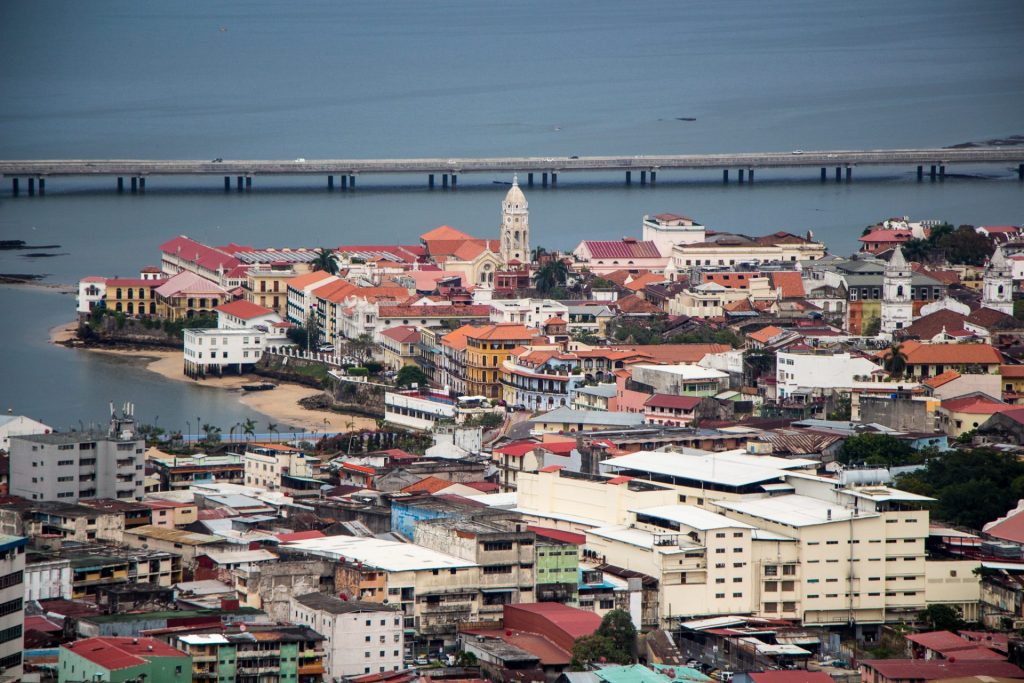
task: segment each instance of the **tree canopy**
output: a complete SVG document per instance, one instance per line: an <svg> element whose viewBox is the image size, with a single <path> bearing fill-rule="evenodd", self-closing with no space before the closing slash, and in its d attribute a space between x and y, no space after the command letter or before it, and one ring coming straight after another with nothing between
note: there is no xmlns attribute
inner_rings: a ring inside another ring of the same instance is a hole
<svg viewBox="0 0 1024 683"><path fill-rule="evenodd" d="M918 620L924 624L931 630L939 630L956 631L965 627L966 623L962 618L960 612L952 606L941 604L932 604L918 614Z"/></svg>
<svg viewBox="0 0 1024 683"><path fill-rule="evenodd" d="M901 245L906 259L926 263L940 263L947 261L952 264L959 264L979 266L984 264L994 251L994 243L987 237L977 232L973 226L961 225L955 228L947 223L933 227L927 239L912 239Z"/></svg>
<svg viewBox="0 0 1024 683"><path fill-rule="evenodd" d="M876 465L889 467L909 464L917 459L917 452L906 442L888 434L876 433L864 433L849 438L842 444L837 455L839 461L845 465L857 464Z"/></svg>
<svg viewBox="0 0 1024 683"><path fill-rule="evenodd" d="M572 665L574 669L581 670L596 662L628 664L635 660L636 640L636 629L628 612L617 608L607 613L594 634L578 638L575 642L572 653Z"/></svg>
<svg viewBox="0 0 1024 683"><path fill-rule="evenodd" d="M987 523L1005 515L1024 495L1024 463L1015 456L984 449L970 449L947 452L942 457L929 459L925 469L900 477L897 482L898 488L936 498L932 516L947 523L978 529Z"/></svg>
<svg viewBox="0 0 1024 683"><path fill-rule="evenodd" d="M400 387L409 387L415 384L420 387L426 387L428 384L428 379L424 372L417 366L413 365L408 365L401 368L396 375L396 384Z"/></svg>

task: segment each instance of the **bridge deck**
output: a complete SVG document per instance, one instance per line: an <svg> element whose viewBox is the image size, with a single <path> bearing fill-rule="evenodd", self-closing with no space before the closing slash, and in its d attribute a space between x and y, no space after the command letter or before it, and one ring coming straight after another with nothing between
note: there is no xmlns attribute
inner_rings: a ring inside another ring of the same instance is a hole
<svg viewBox="0 0 1024 683"><path fill-rule="evenodd" d="M140 160L124 159L0 160L0 174L7 176L77 176L100 175L135 176L160 175L355 175L359 174L517 172L617 171L679 169L749 169L772 168L951 164L958 163L987 164L1024 163L1024 148L919 149L852 151L848 150L718 154L634 156L459 158L274 160Z"/></svg>

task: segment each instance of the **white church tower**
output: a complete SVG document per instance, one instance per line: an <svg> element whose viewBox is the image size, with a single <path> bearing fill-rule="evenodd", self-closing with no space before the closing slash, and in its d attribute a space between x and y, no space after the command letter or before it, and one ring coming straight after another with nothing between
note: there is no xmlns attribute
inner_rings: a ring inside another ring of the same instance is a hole
<svg viewBox="0 0 1024 683"><path fill-rule="evenodd" d="M1012 270L1003 253L1001 246L997 246L995 251L985 269L983 281L983 290L982 307L992 309L1013 316L1013 289Z"/></svg>
<svg viewBox="0 0 1024 683"><path fill-rule="evenodd" d="M891 335L896 331L910 325L913 319L912 286L912 270L905 260L901 247L897 246L885 269L883 283L880 333Z"/></svg>
<svg viewBox="0 0 1024 683"><path fill-rule="evenodd" d="M502 204L501 251L501 258L506 265L514 259L524 264L530 260L528 202L518 184L517 176L514 176L512 186L509 190Z"/></svg>

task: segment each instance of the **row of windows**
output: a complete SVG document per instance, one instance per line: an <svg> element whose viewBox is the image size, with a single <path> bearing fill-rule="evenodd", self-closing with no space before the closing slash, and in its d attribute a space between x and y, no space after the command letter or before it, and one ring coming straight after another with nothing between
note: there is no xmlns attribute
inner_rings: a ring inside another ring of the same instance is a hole
<svg viewBox="0 0 1024 683"><path fill-rule="evenodd" d="M21 637L22 635L23 626L20 623L19 625L13 626L6 629L0 630L0 643L5 643Z"/></svg>
<svg viewBox="0 0 1024 683"><path fill-rule="evenodd" d="M731 594L733 598L742 598L743 596L742 592L735 592ZM716 593L715 596L716 599L722 599L726 597L726 593Z"/></svg>
<svg viewBox="0 0 1024 683"><path fill-rule="evenodd" d="M0 616L6 616L22 610L23 608L23 598L19 598L0 604Z"/></svg>

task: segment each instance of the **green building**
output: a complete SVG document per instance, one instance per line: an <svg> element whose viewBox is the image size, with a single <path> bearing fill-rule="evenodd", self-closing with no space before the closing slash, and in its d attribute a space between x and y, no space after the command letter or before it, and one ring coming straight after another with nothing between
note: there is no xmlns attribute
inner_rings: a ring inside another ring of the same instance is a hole
<svg viewBox="0 0 1024 683"><path fill-rule="evenodd" d="M59 651L58 668L58 683L80 683L98 681L121 683L133 682L162 683L192 683L192 662L190 656L154 638L107 637L96 637L79 640L62 646Z"/></svg>
<svg viewBox="0 0 1024 683"><path fill-rule="evenodd" d="M286 681L290 683L322 683L324 671L322 636L306 626L284 626L268 624L237 624L216 628L198 628L190 633L171 636L172 642L190 655L196 680L208 680L214 683L232 683L260 679Z"/></svg>
<svg viewBox="0 0 1024 683"><path fill-rule="evenodd" d="M585 535L536 526L527 526L536 535L535 548L535 599L539 602L556 602L573 606L578 605L578 591L579 549L585 542Z"/></svg>

